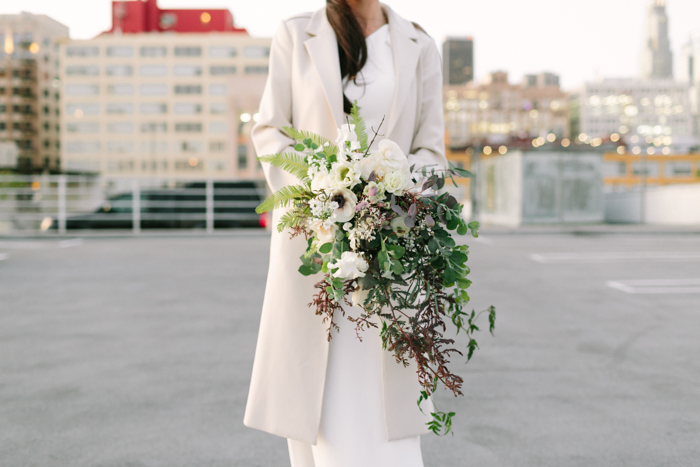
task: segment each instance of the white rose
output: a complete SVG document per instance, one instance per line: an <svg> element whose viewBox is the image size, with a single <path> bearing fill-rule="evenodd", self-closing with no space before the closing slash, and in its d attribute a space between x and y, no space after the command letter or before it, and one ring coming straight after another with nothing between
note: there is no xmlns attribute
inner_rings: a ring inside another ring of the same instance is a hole
<svg viewBox="0 0 700 467"><path fill-rule="evenodd" d="M402 196L405 191L413 187L413 183L410 175L407 171L399 170L394 170L387 175L384 179L385 188L387 192L391 193L398 196Z"/></svg>
<svg viewBox="0 0 700 467"><path fill-rule="evenodd" d="M372 152L373 156L377 159L378 164L389 169L387 172L394 170L408 170L408 159L397 143L387 139L380 141L378 146L378 150Z"/></svg>
<svg viewBox="0 0 700 467"><path fill-rule="evenodd" d="M323 221L317 219L310 222L309 228L314 232L320 245L327 243L332 243L335 239L335 233L337 229L336 224L331 224L330 227L326 227Z"/></svg>
<svg viewBox="0 0 700 467"><path fill-rule="evenodd" d="M333 163L330 175L329 183L331 188L350 188L360 182L361 172L360 164L356 162L341 161Z"/></svg>
<svg viewBox="0 0 700 467"><path fill-rule="evenodd" d="M357 203L357 197L353 192L345 188L336 188L330 192L331 200L329 201L338 203L338 208L333 211L332 220L335 222L342 223L347 222L353 218L355 214L355 207Z"/></svg>
<svg viewBox="0 0 700 467"><path fill-rule="evenodd" d="M364 276L369 267L369 266L366 260L356 253L347 251L349 252L343 252L340 259L334 262L329 263L328 266L331 270L335 269L332 275L335 277L345 279L356 279Z"/></svg>
<svg viewBox="0 0 700 467"><path fill-rule="evenodd" d="M363 288L359 288L353 291L351 299L354 306L363 306L369 294L369 290L361 289Z"/></svg>
<svg viewBox="0 0 700 467"><path fill-rule="evenodd" d="M319 192L330 188L331 177L328 173L324 172L315 173L311 182L311 189L315 192Z"/></svg>
<svg viewBox="0 0 700 467"><path fill-rule="evenodd" d="M349 149L349 151L360 149L361 145L358 139L358 137L355 131L355 124L342 124L338 129L338 135L336 140L336 144L340 149L341 153L345 155Z"/></svg>

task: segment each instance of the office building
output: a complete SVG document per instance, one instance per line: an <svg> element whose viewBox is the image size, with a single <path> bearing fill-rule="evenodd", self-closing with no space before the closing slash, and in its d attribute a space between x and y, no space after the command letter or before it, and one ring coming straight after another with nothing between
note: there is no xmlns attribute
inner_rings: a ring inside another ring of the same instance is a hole
<svg viewBox="0 0 700 467"><path fill-rule="evenodd" d="M445 85L463 85L474 80L474 43L472 38L467 38L449 37L443 43L443 81Z"/></svg>
<svg viewBox="0 0 700 467"><path fill-rule="evenodd" d="M668 17L665 10L666 4L666 0L649 0L645 30L641 61L641 79L669 79L673 77L673 58L669 40L668 27Z"/></svg>
<svg viewBox="0 0 700 467"><path fill-rule="evenodd" d="M271 39L250 37L245 30L234 27L231 15L227 10L159 10L154 0L113 2L113 28L90 40L67 40L61 48L63 100L62 135L66 171L101 173L110 176L143 176L245 178L259 178L261 173L247 135L254 121L257 104L249 103L245 109L236 104L238 95L249 95L249 87L237 85L236 77L247 77L249 81L265 83Z"/></svg>
<svg viewBox="0 0 700 467"><path fill-rule="evenodd" d="M59 119L59 101L60 97L58 77L59 70L57 41L68 37L68 28L47 16L23 12L19 14L0 15L0 141L14 142L19 151L16 164L11 164L14 168L24 172L43 170L58 170L60 162Z"/></svg>

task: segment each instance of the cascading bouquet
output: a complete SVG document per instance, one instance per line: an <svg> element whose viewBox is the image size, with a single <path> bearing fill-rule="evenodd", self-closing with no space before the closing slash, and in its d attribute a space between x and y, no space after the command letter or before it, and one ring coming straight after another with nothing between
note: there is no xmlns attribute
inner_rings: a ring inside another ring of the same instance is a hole
<svg viewBox="0 0 700 467"><path fill-rule="evenodd" d="M300 274L306 275L323 272L323 278L316 286L318 292L310 303L329 325L328 336L329 340L339 312L344 315L342 303L362 307L362 312L357 318L347 317L356 324L356 332L380 325L383 348L393 352L397 362L407 366L411 358L415 360L421 389L418 406L432 394L440 383L456 395L461 395L462 378L447 369L450 355L463 353L454 347L455 340L445 336L448 322L453 324L455 334L465 333L468 340L466 348L468 362L478 346L472 334L479 330L475 322L482 313L488 313L491 334L495 325L495 310L493 306L479 313L462 311L468 300L468 247L456 243L450 231L478 236L478 222L466 223L461 214L463 206L447 192L440 193L448 177L457 186L454 177L471 176L469 172L451 165L447 168L424 167L415 175L406 156L395 142L385 139L379 141L377 150L370 150L379 129L369 144L365 125L355 104L347 122L339 128L336 144L314 134L287 127L283 128L296 142L293 153L283 153L258 157L260 161L280 168L298 177L301 184L285 187L273 194L256 209L260 213L283 207L289 208L280 218L277 228L280 232L289 228L292 237L304 234L309 246L301 258ZM453 412L441 412L436 409L428 426L436 434L451 432Z"/></svg>

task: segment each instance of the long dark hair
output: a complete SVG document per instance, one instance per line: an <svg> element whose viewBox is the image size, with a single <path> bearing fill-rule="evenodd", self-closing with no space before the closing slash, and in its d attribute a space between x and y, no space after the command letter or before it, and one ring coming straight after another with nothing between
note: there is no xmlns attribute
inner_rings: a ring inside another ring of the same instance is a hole
<svg viewBox="0 0 700 467"><path fill-rule="evenodd" d="M333 28L337 39L341 74L341 79L347 77L352 80L355 80L358 74L366 63L368 54L366 41L361 27L346 0L327 0L327 4L326 11L329 22ZM343 104L344 112L349 114L351 110L352 104L344 93L343 96Z"/></svg>

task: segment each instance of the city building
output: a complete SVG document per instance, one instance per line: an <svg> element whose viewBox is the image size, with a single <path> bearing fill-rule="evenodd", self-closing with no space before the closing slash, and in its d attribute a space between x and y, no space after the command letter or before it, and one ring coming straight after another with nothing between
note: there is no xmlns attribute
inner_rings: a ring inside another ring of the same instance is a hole
<svg viewBox="0 0 700 467"><path fill-rule="evenodd" d="M227 10L159 10L155 0L113 2L113 25L111 30L89 40L66 40L61 47L61 79L63 92L62 137L66 171L101 173L110 176L144 176L238 178L260 178L261 172L247 135L254 120L258 102L241 107L236 96L249 94L250 82L265 83L271 39L251 37L245 30L234 27L231 15ZM248 78L244 87L235 83L239 76Z"/></svg>
<svg viewBox="0 0 700 467"><path fill-rule="evenodd" d="M657 154L686 153L698 143L693 133L693 122L689 94L689 84L672 80L606 79L601 81L585 84L576 97L579 123L579 140L597 146L608 141L622 141L627 145L627 149L634 154Z"/></svg>
<svg viewBox="0 0 700 467"><path fill-rule="evenodd" d="M516 141L530 143L533 138L546 138L551 141L569 138L568 95L560 88L558 76L548 73L537 75L526 75L520 84L509 84L507 72L495 72L487 76L481 84L471 83L461 86L443 86L447 138L448 147L457 148L491 145L507 145Z"/></svg>
<svg viewBox="0 0 700 467"><path fill-rule="evenodd" d="M462 38L458 37L448 37L443 43L443 79L445 85L463 85L474 80L474 43L471 37Z"/></svg>
<svg viewBox="0 0 700 467"><path fill-rule="evenodd" d="M24 172L43 170L58 170L60 162L59 119L59 101L58 76L59 70L57 41L68 37L68 28L47 16L23 12L19 14L0 15L0 141L12 141L19 150L17 163L14 168Z"/></svg>
<svg viewBox="0 0 700 467"><path fill-rule="evenodd" d="M680 68L681 72L678 80L688 83L690 87L690 102L691 108L694 118L694 133L700 137L700 33L692 35L689 40L682 48Z"/></svg>
<svg viewBox="0 0 700 467"><path fill-rule="evenodd" d="M670 45L668 33L668 18L665 10L666 4L666 0L649 0L642 53L641 68L641 79L669 79L673 77L673 58Z"/></svg>

